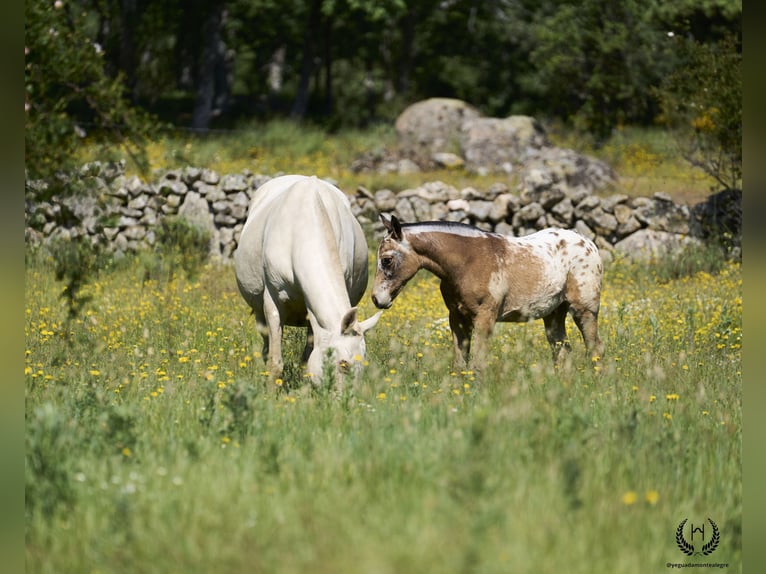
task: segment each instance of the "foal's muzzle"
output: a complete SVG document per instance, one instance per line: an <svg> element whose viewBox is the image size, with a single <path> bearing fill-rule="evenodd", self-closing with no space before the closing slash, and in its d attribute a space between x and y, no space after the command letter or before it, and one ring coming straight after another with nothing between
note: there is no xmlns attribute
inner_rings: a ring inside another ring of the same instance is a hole
<svg viewBox="0 0 766 574"><path fill-rule="evenodd" d="M381 300L374 292L371 297L372 301L376 308L383 309L387 309L391 307L393 301L390 297L386 300Z"/></svg>

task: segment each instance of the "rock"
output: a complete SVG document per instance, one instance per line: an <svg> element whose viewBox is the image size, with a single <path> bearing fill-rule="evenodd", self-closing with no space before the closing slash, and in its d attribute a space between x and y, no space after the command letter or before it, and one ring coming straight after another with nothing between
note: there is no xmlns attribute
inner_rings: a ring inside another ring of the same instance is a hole
<svg viewBox="0 0 766 574"><path fill-rule="evenodd" d="M182 170L181 179L187 186L191 186L200 179L201 175L201 170L202 169L190 166L187 166Z"/></svg>
<svg viewBox="0 0 766 574"><path fill-rule="evenodd" d="M220 180L220 177L218 173L212 170L206 168L201 171L200 177L203 183L214 186L219 184Z"/></svg>
<svg viewBox="0 0 766 574"><path fill-rule="evenodd" d="M537 168L532 168L525 173L522 182L522 193L536 190L547 189L554 183L554 179L550 170Z"/></svg>
<svg viewBox="0 0 766 574"><path fill-rule="evenodd" d="M494 232L497 233L509 236L514 236L513 226L504 221L502 221L495 225Z"/></svg>
<svg viewBox="0 0 766 574"><path fill-rule="evenodd" d="M566 196L564 192L559 188L553 187L551 188L538 188L531 190L523 190L520 195L522 203L530 203L534 202L542 205L544 209L548 210L564 199Z"/></svg>
<svg viewBox="0 0 766 574"><path fill-rule="evenodd" d="M737 248L741 246L742 226L742 190L724 190L709 197L706 201L698 203L690 209L690 230L693 235L705 239L711 239L719 242L728 248Z"/></svg>
<svg viewBox="0 0 766 574"><path fill-rule="evenodd" d="M616 231L618 224L617 220L614 215L606 212L600 207L594 209L586 212L582 215L582 219L598 236L610 236Z"/></svg>
<svg viewBox="0 0 766 574"><path fill-rule="evenodd" d="M596 238L596 234L590 228L586 223L581 220L577 220L574 227L575 231L587 238L593 240Z"/></svg>
<svg viewBox="0 0 766 574"><path fill-rule="evenodd" d="M417 163L412 160L408 158L404 158L397 161L397 166L395 171L400 174L406 174L419 173L421 170Z"/></svg>
<svg viewBox="0 0 766 574"><path fill-rule="evenodd" d="M148 202L148 198L146 195L142 194L128 201L127 206L130 209L142 210L147 207Z"/></svg>
<svg viewBox="0 0 766 574"><path fill-rule="evenodd" d="M642 229L630 235L614 245L614 251L636 261L648 261L654 258L660 258L670 255L679 253L689 246L701 244L700 240L688 236L651 229Z"/></svg>
<svg viewBox="0 0 766 574"><path fill-rule="evenodd" d="M532 203L523 207L514 214L513 219L514 227L520 226L523 223L527 223L538 220L541 217L545 217L545 211L541 205L537 203Z"/></svg>
<svg viewBox="0 0 766 574"><path fill-rule="evenodd" d="M189 223L209 232L212 236L216 230L213 223L213 215L210 211L208 202L199 194L195 192L189 192L185 197L183 202L178 211L178 216L183 218Z"/></svg>
<svg viewBox="0 0 766 574"><path fill-rule="evenodd" d="M492 202L492 205L489 217L492 221L498 222L503 221L513 212L513 208L517 206L517 199L512 195L504 192L503 194L497 195Z"/></svg>
<svg viewBox="0 0 766 574"><path fill-rule="evenodd" d="M564 224L566 226L570 226L574 216L574 208L570 198L566 198L556 204L551 208L551 212L557 220Z"/></svg>
<svg viewBox="0 0 766 574"><path fill-rule="evenodd" d="M409 198L414 214L416 221L427 221L432 219L431 204L420 196L413 196Z"/></svg>
<svg viewBox="0 0 766 574"><path fill-rule="evenodd" d="M231 213L231 206L230 202L226 201L217 201L210 204L210 206L214 214L227 214Z"/></svg>
<svg viewBox="0 0 766 574"><path fill-rule="evenodd" d="M584 213L592 210L601 206L601 201L599 197L593 196L588 196L581 201L575 205L575 215L580 218Z"/></svg>
<svg viewBox="0 0 766 574"><path fill-rule="evenodd" d="M246 177L242 174L227 174L221 180L221 189L227 194L235 193L243 191L248 188L248 183Z"/></svg>
<svg viewBox="0 0 766 574"><path fill-rule="evenodd" d="M615 212L614 210L619 207L625 207L624 203L630 198L626 195L622 194L616 194L603 199L602 198L601 205L604 210L608 212Z"/></svg>
<svg viewBox="0 0 766 574"><path fill-rule="evenodd" d="M146 235L146 228L140 225L134 225L123 230L122 233L127 240L131 241L135 241L143 239Z"/></svg>
<svg viewBox="0 0 766 574"><path fill-rule="evenodd" d="M166 198L166 203L167 207L174 209L180 207L182 200L182 196L174 194L169 194Z"/></svg>
<svg viewBox="0 0 766 574"><path fill-rule="evenodd" d="M434 153L443 152L453 152L457 151L461 127L466 120L477 118L481 115L475 108L460 100L447 98L432 98L414 103L405 109L398 117L395 123L399 147L406 154L411 154L417 158L430 159Z"/></svg>
<svg viewBox="0 0 766 574"><path fill-rule="evenodd" d="M390 212L395 208L397 200L396 194L392 191L388 189L381 189L374 193L374 200L380 212Z"/></svg>
<svg viewBox="0 0 766 574"><path fill-rule="evenodd" d="M394 211L398 218L403 222L412 222L416 221L416 216L414 211L410 202L407 198L401 197L397 202Z"/></svg>
<svg viewBox="0 0 766 574"><path fill-rule="evenodd" d="M483 167L490 172L509 173L515 164L523 162L529 149L537 149L549 144L542 126L533 118L528 116L511 116L503 119L478 117L464 121L460 134L460 147L468 169L475 171Z"/></svg>
<svg viewBox="0 0 766 574"><path fill-rule="evenodd" d="M641 223L631 214L629 218L622 222L618 220L618 226L616 231L616 235L621 238L631 234L641 229Z"/></svg>
<svg viewBox="0 0 766 574"><path fill-rule="evenodd" d="M493 203L489 201L481 200L473 200L469 202L469 207L468 211L470 216L476 220L484 222L491 220L490 215L492 213Z"/></svg>
<svg viewBox="0 0 766 574"><path fill-rule="evenodd" d="M162 195L168 196L171 195L181 196L186 194L188 190L187 186L182 181L174 179L165 179L158 184L157 191Z"/></svg>
<svg viewBox="0 0 766 574"><path fill-rule="evenodd" d="M684 205L679 205L661 198L655 198L634 210L634 215L639 222L652 229L680 234L688 234L690 230L689 222L690 218L689 208Z"/></svg>
<svg viewBox="0 0 766 574"><path fill-rule="evenodd" d="M460 199L454 199L447 202L447 207L449 211L461 211L468 212L470 209L470 205L468 201L462 198Z"/></svg>
<svg viewBox="0 0 766 574"><path fill-rule="evenodd" d="M462 157L454 153L448 152L437 152L431 155L432 161L439 167L450 169L455 169L463 167L465 163Z"/></svg>

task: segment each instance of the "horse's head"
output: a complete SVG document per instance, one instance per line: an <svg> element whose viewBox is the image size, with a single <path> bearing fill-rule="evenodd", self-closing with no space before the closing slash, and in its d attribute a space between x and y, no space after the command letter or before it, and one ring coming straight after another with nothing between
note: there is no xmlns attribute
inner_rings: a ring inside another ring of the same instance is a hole
<svg viewBox="0 0 766 574"><path fill-rule="evenodd" d="M380 218L387 232L379 247L377 257L377 264L372 291L372 300L375 306L382 309L390 307L396 297L407 282L413 277L420 267L418 256L411 248L403 234L401 223L393 214L390 219L381 214Z"/></svg>
<svg viewBox="0 0 766 574"><path fill-rule="evenodd" d="M323 374L326 361L329 353L333 362L336 381L346 375L356 375L362 366L366 353L364 334L375 326L379 319L382 312L378 312L371 317L363 321L358 321L357 308L353 307L343 316L339 331L321 329L310 314L309 316L314 334L314 347L307 361L307 368L309 372L318 377Z"/></svg>

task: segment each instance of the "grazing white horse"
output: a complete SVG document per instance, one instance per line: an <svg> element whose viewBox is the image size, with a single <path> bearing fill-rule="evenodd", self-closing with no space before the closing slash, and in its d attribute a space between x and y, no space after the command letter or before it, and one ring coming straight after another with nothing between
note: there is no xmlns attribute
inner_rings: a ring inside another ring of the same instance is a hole
<svg viewBox="0 0 766 574"><path fill-rule="evenodd" d="M256 190L234 256L237 283L241 294L254 312L257 328L263 338L263 356L272 377L280 377L283 370L281 339L284 325L307 327L307 341L303 356L314 382L318 384L327 351L332 349L337 382L344 374L358 370L365 355L364 333L377 323L380 312L365 321L358 321L356 305L364 294L368 280L368 248L362 229L350 210L349 199L336 187L315 177L287 175L271 179Z"/></svg>
<svg viewBox="0 0 766 574"><path fill-rule="evenodd" d="M566 315L570 312L583 337L588 352L594 358L603 355L604 347L598 333L598 319L603 268L598 249L593 242L571 230L550 228L519 238L487 232L468 225L436 221L402 225L394 215L389 219L380 214L387 232L378 249L378 263L372 291L372 300L377 308L388 308L406 283L423 267L441 278L441 294L448 309L454 347L454 369L468 365L472 337L475 333L473 367L483 367L490 337L496 321L521 322L543 318L547 340L552 348L554 365L570 350L565 327Z"/></svg>

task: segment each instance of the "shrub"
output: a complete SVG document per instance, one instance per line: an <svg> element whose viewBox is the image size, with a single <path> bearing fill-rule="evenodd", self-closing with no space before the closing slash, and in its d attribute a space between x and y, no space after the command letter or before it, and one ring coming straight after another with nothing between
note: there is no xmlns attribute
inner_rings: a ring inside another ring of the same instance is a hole
<svg viewBox="0 0 766 574"><path fill-rule="evenodd" d="M666 80L661 89L656 91L663 112L662 120L674 130L680 147L686 160L692 165L700 169L726 189L742 189L742 102L741 41L732 35L715 44L701 44L691 40L678 39L683 62Z"/></svg>
<svg viewBox="0 0 766 574"><path fill-rule="evenodd" d="M161 220L156 233L156 240L159 247L159 252L163 260L158 264L167 272L169 277L173 276L176 268L180 266L185 272L189 278L194 278L208 258L211 235L209 231L199 226L193 224L181 217L166 217Z"/></svg>

